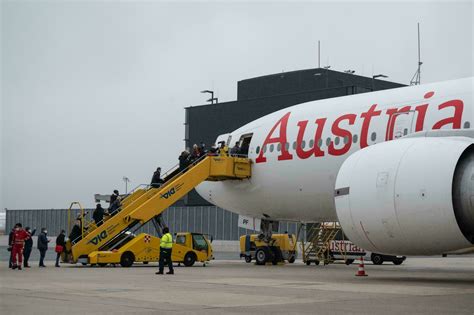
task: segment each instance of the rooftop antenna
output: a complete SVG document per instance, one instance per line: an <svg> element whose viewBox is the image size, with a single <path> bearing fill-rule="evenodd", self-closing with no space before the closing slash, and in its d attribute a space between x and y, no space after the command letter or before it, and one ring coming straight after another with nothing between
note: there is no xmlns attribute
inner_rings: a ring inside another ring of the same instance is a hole
<svg viewBox="0 0 474 315"><path fill-rule="evenodd" d="M320 40L318 40L318 68L320 68Z"/></svg>
<svg viewBox="0 0 474 315"><path fill-rule="evenodd" d="M418 66L417 70L412 78L410 82L410 85L419 85L421 82L421 66L423 63L421 62L420 43L420 23L417 23L418 27Z"/></svg>

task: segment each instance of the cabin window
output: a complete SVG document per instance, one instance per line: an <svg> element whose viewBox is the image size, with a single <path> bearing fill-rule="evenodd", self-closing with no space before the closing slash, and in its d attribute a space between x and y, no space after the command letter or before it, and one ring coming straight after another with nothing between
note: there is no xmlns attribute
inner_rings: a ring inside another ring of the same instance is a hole
<svg viewBox="0 0 474 315"><path fill-rule="evenodd" d="M314 140L310 140L309 143L309 148L313 148L314 144Z"/></svg>
<svg viewBox="0 0 474 315"><path fill-rule="evenodd" d="M339 145L340 141L340 139L341 138L337 137L335 139L335 145Z"/></svg>
<svg viewBox="0 0 474 315"><path fill-rule="evenodd" d="M304 149L306 145L305 141L303 139L301 143L301 148Z"/></svg>
<svg viewBox="0 0 474 315"><path fill-rule="evenodd" d="M318 142L318 147L321 148L323 144L323 140L321 139L319 139Z"/></svg>
<svg viewBox="0 0 474 315"><path fill-rule="evenodd" d="M372 141L376 141L376 134L374 131L371 135L371 139ZM405 135L408 133L408 129L405 128Z"/></svg>
<svg viewBox="0 0 474 315"><path fill-rule="evenodd" d="M264 145L263 148L263 152L266 153L267 149L267 145Z"/></svg>
<svg viewBox="0 0 474 315"><path fill-rule="evenodd" d="M467 120L464 124L464 129L469 129L470 127L470 122L468 121Z"/></svg>
<svg viewBox="0 0 474 315"><path fill-rule="evenodd" d="M294 151L295 149L296 151L296 141L294 141L292 146Z"/></svg>
<svg viewBox="0 0 474 315"><path fill-rule="evenodd" d="M287 142L286 141L285 146L286 150L288 151L290 146L291 145Z"/></svg>
<svg viewBox="0 0 474 315"><path fill-rule="evenodd" d="M271 144L270 147L270 152L273 152L274 150L274 144Z"/></svg>
<svg viewBox="0 0 474 315"><path fill-rule="evenodd" d="M344 144L347 144L349 141L349 137L347 136L345 136L343 140Z"/></svg>
<svg viewBox="0 0 474 315"><path fill-rule="evenodd" d="M329 136L326 141L326 146L328 146L328 148L331 142L331 138Z"/></svg>
<svg viewBox="0 0 474 315"><path fill-rule="evenodd" d="M257 146L256 150L256 154L259 154L260 150L260 146Z"/></svg>
<svg viewBox="0 0 474 315"><path fill-rule="evenodd" d="M358 139L358 135L353 135L353 143L357 143Z"/></svg>
<svg viewBox="0 0 474 315"><path fill-rule="evenodd" d="M277 152L280 152L281 148L281 144L280 142L277 146Z"/></svg>

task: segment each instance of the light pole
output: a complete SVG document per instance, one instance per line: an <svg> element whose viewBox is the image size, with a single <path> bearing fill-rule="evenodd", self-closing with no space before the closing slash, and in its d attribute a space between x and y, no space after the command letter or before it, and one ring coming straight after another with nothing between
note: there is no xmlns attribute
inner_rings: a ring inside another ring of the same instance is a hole
<svg viewBox="0 0 474 315"><path fill-rule="evenodd" d="M214 91L208 90L204 90L200 92L203 93L207 93L211 94L211 98L207 100L207 102L211 102L211 104L214 104L214 100L215 100L217 105L218 101L218 98L214 98Z"/></svg>
<svg viewBox="0 0 474 315"><path fill-rule="evenodd" d="M128 177L124 176L123 179L123 180L125 183L125 194L129 193L128 192L128 182L130 182L130 179Z"/></svg>
<svg viewBox="0 0 474 315"><path fill-rule="evenodd" d="M373 75L372 78L372 91L376 90L375 89L375 79L378 78L387 78L389 77L383 74L376 74L378 75Z"/></svg>

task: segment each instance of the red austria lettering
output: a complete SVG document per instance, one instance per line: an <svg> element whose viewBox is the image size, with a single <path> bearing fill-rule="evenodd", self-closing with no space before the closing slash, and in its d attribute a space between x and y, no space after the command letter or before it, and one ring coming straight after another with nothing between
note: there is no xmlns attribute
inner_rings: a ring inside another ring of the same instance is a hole
<svg viewBox="0 0 474 315"><path fill-rule="evenodd" d="M298 126L299 128L296 143L296 150L297 156L301 159L307 159L313 155L316 157L324 156L324 151L321 150L317 144L318 140L321 139L322 133L326 120L326 118L321 118L316 120L317 127L314 138L314 143L313 147L306 151L302 147L302 143L304 136L305 130L308 123L308 120L298 122Z"/></svg>
<svg viewBox="0 0 474 315"><path fill-rule="evenodd" d="M287 142L287 128L288 120L290 116L291 112L288 112L279 120L277 122L273 127L267 136L263 144L259 155L256 159L256 163L266 162L266 158L264 155L265 153L263 148L267 145L274 143L279 143L281 146L281 152L279 156L278 155L278 160L290 160L294 157L288 152L286 144ZM277 137L272 137L273 134L279 126L279 133Z"/></svg>
<svg viewBox="0 0 474 315"><path fill-rule="evenodd" d="M361 114L361 117L363 120L360 137L360 147L363 148L368 146L368 141L367 143L368 135L368 131L370 123L372 117L380 116L381 112L376 110L375 111L377 104L373 104L367 112Z"/></svg>
<svg viewBox="0 0 474 315"><path fill-rule="evenodd" d="M350 131L339 127L339 123L344 120L348 120L348 125L353 125L357 116L358 115L352 114L346 114L336 119L331 128L333 135L340 137L343 139L346 137L349 138L347 142L342 148L338 149L335 148L334 141L331 142L328 148L328 152L330 155L339 156L347 153L350 149L352 142L352 135Z"/></svg>
<svg viewBox="0 0 474 315"><path fill-rule="evenodd" d="M454 113L452 117L446 118L439 121L431 128L433 129L440 129L444 126L450 124L452 124L453 129L460 129L461 127L461 122L463 110L463 105L464 105L462 100L451 100L441 104L438 106L439 110L450 107L454 107Z"/></svg>

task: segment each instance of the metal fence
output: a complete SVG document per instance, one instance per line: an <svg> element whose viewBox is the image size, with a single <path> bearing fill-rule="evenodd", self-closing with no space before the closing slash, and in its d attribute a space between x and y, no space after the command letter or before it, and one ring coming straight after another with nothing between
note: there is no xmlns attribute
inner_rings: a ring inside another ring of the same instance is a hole
<svg viewBox="0 0 474 315"><path fill-rule="evenodd" d="M193 207L171 207L163 213L163 217L171 232L180 232L185 231L194 232L212 235L216 240L238 240L241 235L255 233L254 231L238 227L238 215L224 209L213 206L197 206ZM21 222L23 226L35 227L39 229L43 227L48 228L48 235L58 235L61 229L68 230L68 209L46 209L24 210L6 210L6 230L9 231L15 223ZM292 222L280 222L279 231L281 233L287 232L296 234L298 229L299 224ZM144 232L153 235L157 235L152 222L149 222L138 230L139 233ZM88 213L87 217L90 221L93 209L87 209ZM80 210L72 210L72 218L76 217Z"/></svg>

